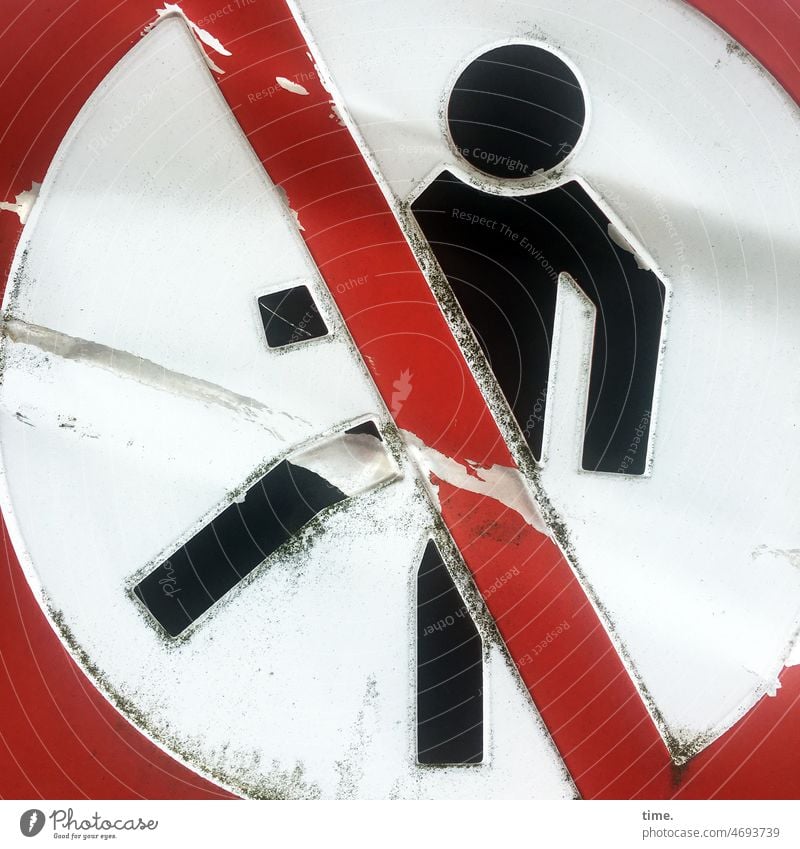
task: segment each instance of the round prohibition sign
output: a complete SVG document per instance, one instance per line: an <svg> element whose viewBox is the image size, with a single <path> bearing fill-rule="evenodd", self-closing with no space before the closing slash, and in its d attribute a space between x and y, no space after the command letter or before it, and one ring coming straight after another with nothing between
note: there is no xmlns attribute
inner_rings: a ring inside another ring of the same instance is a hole
<svg viewBox="0 0 800 849"><path fill-rule="evenodd" d="M683 795L794 795L795 772L780 739L791 733L797 676L790 667L781 675L779 691L764 671L770 671L765 659L774 644L754 646L752 659L733 654L728 679L715 691L712 682L693 702L679 687L672 688L668 675L660 679L658 670L669 666L652 647L637 638L636 619L630 610L621 614L616 630L610 630L610 621L616 623L618 610L623 608L614 593L620 590L604 576L601 567L608 564L608 555L593 562L594 552L602 551L591 535L583 536L577 505L570 505L568 513L576 519L570 535L562 535L555 529L558 507L552 513L533 485L526 496L508 488L529 474L534 485L538 481L556 505L564 505L566 495L556 489L562 479L555 472L563 472L563 481L569 483L572 473L587 489L585 498L601 499L611 486L637 487L643 493L648 485L657 485L662 468L676 468L672 462L658 463L671 440L658 436L663 417L675 418L664 398L672 398L668 373L665 372L656 412L645 419L643 410L635 417L633 433L622 439L613 470L587 462L588 431L582 426L589 383L580 389L580 373L569 374L569 361L580 362L580 345L592 339L566 336L565 347L558 349L560 373L556 382L547 379L534 384L533 405L515 421L501 415L514 402L491 382L491 374L479 369L481 351L460 335L457 342L453 332L465 326L458 323L465 315L474 328L467 303L459 296L453 280L459 271L447 268L450 258L435 252L436 237L429 236L419 213L420 188L434 185L429 179L449 165L472 202L476 193L486 194L487 185L496 189L493 197L525 203L524 197L542 197L535 174L515 187L504 176L476 174L490 159L481 154L471 164L462 152L475 146L463 141L452 151L438 122L442 116L430 115L431 122L436 124L436 142L428 160L402 138L389 145L390 153L382 152L378 130L370 127L357 113L358 82L346 57L339 55L334 48L335 30L326 29L331 24L308 13L302 33L284 3L252 4L211 22L205 20L213 12L189 3L182 4L185 17L174 14L164 17L142 40L162 38L166 55L172 52L173 41L162 34L182 26L180 39L187 49L198 50L191 38L198 39L221 93L272 183L284 191L291 209L297 214L311 264L281 267L274 280L241 283L250 297L252 313L236 313L241 324L232 335L245 340L245 328L252 330L252 339L241 342L267 357L286 346L299 345L297 352L308 359L310 391L323 393L322 382L312 383L316 360L325 352L340 361L342 373L352 377L352 386L360 380L348 359L348 339L352 337L388 412L395 420L397 430L392 430L378 402L373 401L372 384L363 383L356 399L344 398L340 385L332 389L329 420L314 422L312 429L306 429L299 420L312 408L299 403L280 423L270 413L256 410L264 417L234 433L228 446L220 445L217 463L227 469L215 482L239 478L239 484L259 465L258 457L283 458L289 464L298 452L314 452L315 435L347 434L347 456L353 458L356 446L372 445L399 433L403 440L396 457L388 446L385 477L381 474L368 480L378 487L377 494L365 498L390 498L391 488L402 484L384 483L394 474L391 463L399 463L400 478L409 480L417 469L430 487L431 504L435 504L578 791L584 798L666 798ZM606 227L614 228L613 255L621 252L662 272L670 262L662 249L671 246L679 262L664 279L673 292L675 313L670 315L664 340L664 369L675 368L670 350L680 350L681 334L690 334L690 328L680 329L681 289L678 279L682 268L687 276L697 277L701 260L685 257L702 239L693 242L676 221L673 208L663 192L650 202L652 219L661 223L660 241L653 242L644 237L655 234L653 222L637 213L645 204L638 207L598 165L606 151L598 141L599 149L590 146L603 124L603 98L598 95L599 79L586 58L582 67L579 47L559 42L557 52L567 55L582 75L592 112L584 141L569 140L570 164L598 166L593 178L576 170L575 175L585 178L587 195L602 204ZM47 130L20 134L8 150L16 156L9 199L18 208L5 213L3 224L9 234L8 263L20 221L13 214L25 210L26 196L19 197L34 181L40 182L73 117L95 86L124 56L132 45L140 42L140 33L153 22L153 10L143 4L127 3L124 10L109 12L105 9L94 18L94 50L99 58L87 77L86 73L69 72L70 86L52 79L42 87L52 86L64 103L44 125ZM47 359L57 360L67 337L93 342L105 351L93 351L98 357L113 351L130 352L139 358L131 367L139 369L143 360L167 368L173 376L199 376L213 387L225 387L224 403L233 404L235 395L268 406L255 377L243 387L228 382L225 364L182 358L181 345L171 348L165 341L163 349L172 358L169 363L150 355L152 338L134 339L129 345L99 333L92 335L102 324L53 325L16 313L6 303L7 345L25 345L36 349ZM214 793L214 787L166 758L116 718L103 701L85 690L79 690L78 700L89 699L98 720L77 724L74 743L62 743L82 749L86 776L95 764L84 743L95 732L113 745L116 738L147 754L143 758L130 752L120 756L119 769L112 765L114 796L143 792L136 780L158 773L161 791L176 795ZM231 765L222 765L218 774L209 769L210 761L174 741L164 731L147 723L139 726L161 746L235 792L259 794L275 789L255 782L256 769L238 782ZM741 58L735 49L727 50L725 40L698 15L675 10L679 4L663 4L698 32L705 49L713 53L714 45L721 45L733 68L730 73L776 98L774 84ZM492 767L502 762L502 732L496 728L484 731L485 752L479 770L450 773L456 793L460 782L472 781L480 795L483 781L492 788ZM315 455L300 466L335 487L346 499L370 490L352 469L334 481L330 470L341 454L335 450L328 456ZM762 548L754 544L745 552L748 559L789 583L792 582L783 572L786 558L779 552L792 551L791 541L781 539L779 526L773 538L766 535ZM88 155L99 157L145 116L156 97L146 89L142 98L130 100L128 112L117 133L90 137ZM18 571L9 571L9 610L28 604L25 622L38 639L46 640L46 623L26 599L28 593ZM569 275L591 301L591 294L583 287L580 274L550 263L559 274L562 321L578 318L585 305L571 283L560 277L562 271ZM16 526L11 533L18 551L26 548L33 565L25 571L38 574L40 566L31 553L30 534L18 527L27 520L20 506L20 496L14 496L14 474L6 459L6 475ZM128 576L117 603L130 605L148 635L157 631L145 620L149 614L138 609L130 595L149 572L144 560ZM87 630L76 636L75 624L57 618L62 634L73 633L72 649L85 668L99 679L94 652L86 646ZM285 451L279 451L277 440L272 448L244 451L243 445L252 445L250 426L288 432ZM64 13L55 30L45 34L32 18L31 31L42 38L56 38L56 29L65 33L85 26L86 10ZM295 776L290 769L277 779L277 793L314 794L314 781ZM49 614L68 608L62 602L70 587L49 584L41 574L31 582L50 599ZM727 111L710 108L702 87L694 107L710 115L713 136L731 127ZM303 255L298 242L292 242L279 225L267 222L268 210L258 209L275 243L287 246L282 256ZM448 287L438 286L433 259L447 279L460 310L449 310L446 319L437 297ZM44 769L43 764L58 758L59 745L37 741L38 754L31 753L30 770ZM39 425L21 408L10 410L14 419L9 425L32 440ZM463 50L458 44L458 60L445 69L449 82L470 56L484 55L483 48L489 47L488 41ZM67 408L54 407L55 425L67 436L85 424L77 415L72 423ZM475 620L482 605L469 597L470 583L454 580L454 591ZM168 541L186 548L197 531L186 519L188 512L175 518L174 526L186 529ZM572 428L574 441L585 435L584 452L565 446L563 455L555 428ZM421 760L412 729L404 728L409 747L404 768L411 774ZM272 348L269 325L276 320L290 325L289 342ZM758 257L763 234L739 234L747 257ZM201 428L206 435L225 432L227 420L199 422L196 445L202 444ZM638 429L656 434L652 444L638 443L632 458L620 469ZM137 401L148 403L149 393L163 393L165 387L139 380ZM402 641L411 644L420 639L404 625L400 628L397 649L405 659L408 652ZM61 649L51 649L61 665L59 683L75 679ZM377 416L377 430L384 438L348 432ZM512 440L516 427L541 437L541 446ZM545 384L548 387L546 411L527 424ZM20 118L33 125L36 97L20 106ZM69 770L57 771L70 786L91 788L93 778L68 779ZM193 398L183 397L164 418L186 414ZM440 554L453 572L451 563L459 555L447 550L447 538L439 538ZM773 643L780 642L780 628L787 630L792 617L782 608ZM9 726L9 736L20 740L30 720L20 714L17 729ZM796 117L784 101L774 107L789 127ZM749 315L770 314L770 306L752 297ZM52 315L71 315L69 303L44 304ZM20 785L30 788L29 769L19 769L20 759L9 774L19 775ZM679 631L660 644L673 648L680 658L680 642L685 639ZM197 628L179 650L198 642L213 629ZM41 203L41 211L33 204L33 215L41 216L37 226L44 226L44 215L50 209L43 194L37 203ZM747 599L758 611L771 610L774 598ZM759 671L747 686L741 668L752 661ZM23 649L2 648L10 670ZM554 792L552 787L568 787L570 781L556 777L539 791ZM276 372L287 365L291 351L275 355ZM56 331L61 336L43 338L30 329L32 326ZM576 547L567 554L573 557L583 544L577 565L564 556L568 540ZM772 258L774 273L780 283L783 254ZM443 97L447 90L432 73L430 87ZM414 573L422 562L422 539L416 541ZM257 582L252 582L237 595L239 600L258 591ZM696 667L686 666L686 675L702 675L702 650ZM199 493L195 504L212 509L219 500L209 503L205 493ZM451 612L436 616L427 628L449 618L464 623ZM259 300L279 293L278 310ZM239 246L235 228L225 233L228 245ZM328 82L328 75L337 83L333 95L328 92L319 75ZM482 649L490 654L495 649L487 642L487 632L481 631ZM416 177L415 192L395 186ZM780 193L773 180L775 213L781 209ZM341 788L346 795L347 781L338 776L330 788ZM543 460L540 473L527 460L526 450L535 460ZM262 482L277 466L273 462L253 484ZM24 398L24 386L15 387L9 380L4 392L18 391ZM158 574L154 581L174 593L175 583L158 583L165 578ZM521 154L508 155L505 164L524 162ZM747 315L748 282L743 283L744 315ZM402 709L411 716L418 705L403 702ZM775 233L774 218L766 218L766 233ZM128 290L126 305L136 313L135 299ZM399 164L393 171L384 162L396 155ZM654 391L659 381L655 377L642 383ZM646 166L646 158L630 161L631 168ZM167 433L161 445L167 456L175 446L167 444ZM433 258L424 247L423 234L434 248ZM85 444L94 437L89 427L81 438ZM327 291L315 285L315 267ZM77 289L67 290L65 296L79 301ZM372 171L365 159L365 149L374 157ZM489 360L493 343L487 341L483 354ZM109 381L122 377L115 371L106 369ZM620 470L626 480L604 478ZM219 233L205 247L219 245L222 240ZM109 430L127 445L126 433ZM762 393L759 399L766 413L769 401ZM168 562L152 560L148 568L157 568ZM632 224L640 224L646 233L632 232ZM299 314L287 317L282 310L299 309ZM84 409L100 415L88 399ZM208 371L197 372L196 361L208 366ZM724 250L708 255L725 261ZM786 658L773 651L777 666ZM41 662L44 687L49 675ZM707 737L702 737L702 718L706 720ZM173 554L165 538L165 558ZM568 456L570 470L564 471L563 457ZM771 159L763 169L777 171ZM49 299L41 278L37 281L43 294ZM629 523L621 523L626 535L631 535ZM196 357L200 346L186 346ZM224 614L205 625L219 625ZM484 672L492 678L491 658ZM434 630L437 636L447 636L447 629ZM447 149L453 154L445 161L441 151ZM370 459L364 463L373 472L376 465ZM400 110L403 105L401 97L392 105ZM428 793L444 792L433 784ZM264 85L275 80L278 91ZM229 283L231 294L241 281ZM22 306L35 312L35 307L22 301ZM174 278L168 278L159 285L165 288ZM609 502L609 511L618 509L617 503ZM493 726L502 718L496 713L493 715ZM651 701L642 697L643 690L651 694ZM744 576L738 588L749 586ZM7 740L13 763L14 748ZM49 199L59 201L55 189ZM719 377L708 385L715 390ZM652 467L642 461L650 455ZM239 199L250 198L243 189ZM698 152L698 169L704 152ZM522 474L513 472L522 463ZM607 588L611 602L600 588ZM731 146L740 136L733 133ZM695 610L688 604L687 617ZM792 593L784 593L788 605ZM402 589L411 597L407 583ZM735 697L731 702L726 695L733 692ZM245 265L234 266L237 270L246 270ZM790 185L791 174L783 172ZM656 336L657 349L663 340ZM3 451L9 456L6 439ZM621 645L627 647L627 654L621 652ZM623 546L623 537L614 541ZM68 380L67 372L58 379ZM203 520L202 528L212 527ZM145 301L148 289L141 291ZM691 561L692 553L682 555ZM245 491L237 493L238 499Z"/></svg>

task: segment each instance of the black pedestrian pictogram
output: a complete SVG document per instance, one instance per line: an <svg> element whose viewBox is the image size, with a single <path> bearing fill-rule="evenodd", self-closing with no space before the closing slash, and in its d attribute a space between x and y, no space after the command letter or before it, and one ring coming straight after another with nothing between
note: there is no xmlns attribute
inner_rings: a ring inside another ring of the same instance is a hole
<svg viewBox="0 0 800 849"><path fill-rule="evenodd" d="M413 202L413 212L473 331L535 459L542 461L559 276L568 274L596 309L582 459L584 470L638 475L645 474L664 319L666 288L656 273L645 266L587 190L576 179L514 197L493 193L469 185L445 169ZM474 168L505 181L531 180L564 162L583 132L586 110L581 83L566 62L547 49L530 45L509 45L487 52L470 64L455 83L448 107L448 129L459 155ZM634 439L638 450L629 451Z"/></svg>

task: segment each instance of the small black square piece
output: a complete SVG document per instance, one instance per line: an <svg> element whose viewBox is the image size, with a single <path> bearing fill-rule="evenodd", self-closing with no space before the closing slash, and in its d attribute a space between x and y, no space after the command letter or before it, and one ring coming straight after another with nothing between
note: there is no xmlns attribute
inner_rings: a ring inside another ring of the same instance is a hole
<svg viewBox="0 0 800 849"><path fill-rule="evenodd" d="M268 345L272 348L278 348L324 336L329 332L307 285L301 285L262 296L258 300L259 307Z"/></svg>

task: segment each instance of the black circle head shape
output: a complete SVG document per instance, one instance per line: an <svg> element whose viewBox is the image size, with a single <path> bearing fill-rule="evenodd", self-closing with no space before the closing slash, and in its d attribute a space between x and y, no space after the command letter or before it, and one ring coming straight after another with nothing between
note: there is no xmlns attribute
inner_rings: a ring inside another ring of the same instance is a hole
<svg viewBox="0 0 800 849"><path fill-rule="evenodd" d="M447 118L451 137L461 156L479 171L494 177L510 179L530 179L536 172L550 170L566 158L580 139L586 116L586 103L581 85L572 69L557 55L541 47L522 44L511 44L492 49L472 61L458 78L449 100Z"/></svg>

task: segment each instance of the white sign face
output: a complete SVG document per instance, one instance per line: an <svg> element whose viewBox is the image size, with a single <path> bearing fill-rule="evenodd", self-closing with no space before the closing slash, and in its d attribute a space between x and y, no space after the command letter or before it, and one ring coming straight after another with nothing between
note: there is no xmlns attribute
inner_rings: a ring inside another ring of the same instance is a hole
<svg viewBox="0 0 800 849"><path fill-rule="evenodd" d="M571 798L577 793L420 480L420 463L468 490L477 480L396 430L298 232L296 220L244 138L184 20L169 16L145 35L95 92L66 135L26 223L7 291L0 410L4 513L25 573L73 652L106 693L155 741L205 775L244 795L294 797ZM651 400L630 434L627 465L615 473L586 471L584 436L596 315L582 281L558 275L538 481L570 535L572 562L603 608L628 665L673 743L704 747L774 687L800 626L800 535L794 514L800 395L792 386L798 351L800 122L797 108L770 77L712 24L679 2L564 1L554 8L503 2L335 4L303 0L295 5L346 122L411 237L419 237L410 209L443 171L494 200L537 197L574 182L608 218L609 233L661 282L668 297ZM533 45L563 59L578 79L587 107L581 135L565 149L563 168L512 180L486 174L493 162L455 149L445 111L453 84L474 59L505 44ZM437 763L418 747L418 602L425 578L443 581L457 606L431 629L461 628L479 647L481 717L475 757ZM304 513L291 504L272 537L250 541L267 562L230 555L231 575L212 587L201 549L286 472L309 482ZM473 345L465 350L515 452L527 451ZM536 527L540 514L504 477L495 492ZM413 393L413 374L400 374L396 405ZM433 538L444 561L424 566ZM298 82L278 80L283 89L302 97ZM189 596L194 579L207 597Z"/></svg>

